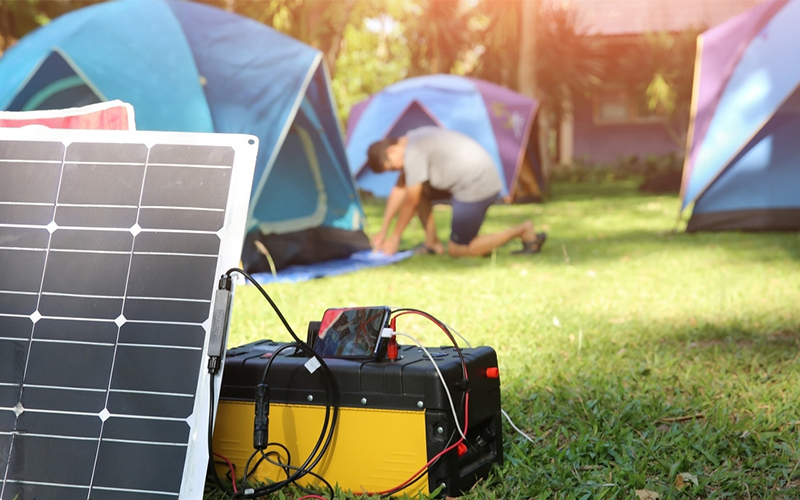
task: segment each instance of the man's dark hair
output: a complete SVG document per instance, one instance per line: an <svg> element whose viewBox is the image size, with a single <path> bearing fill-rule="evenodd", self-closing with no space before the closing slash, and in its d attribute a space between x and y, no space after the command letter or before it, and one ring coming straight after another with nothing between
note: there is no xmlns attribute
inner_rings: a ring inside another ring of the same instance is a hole
<svg viewBox="0 0 800 500"><path fill-rule="evenodd" d="M368 151L367 165L374 173L381 173L385 171L385 163L389 160L386 152L387 148L398 143L398 138L389 137L380 141L374 142L369 146Z"/></svg>

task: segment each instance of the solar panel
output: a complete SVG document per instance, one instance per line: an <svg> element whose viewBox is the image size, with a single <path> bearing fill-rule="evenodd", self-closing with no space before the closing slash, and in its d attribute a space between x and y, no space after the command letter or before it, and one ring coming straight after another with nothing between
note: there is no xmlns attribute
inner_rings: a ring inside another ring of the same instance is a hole
<svg viewBox="0 0 800 500"><path fill-rule="evenodd" d="M257 147L256 138L242 135L36 129L0 129L0 361L0 470L2 499L85 500L201 498L206 469L209 377L205 371L205 355L209 337L214 293L218 276L239 262Z"/></svg>

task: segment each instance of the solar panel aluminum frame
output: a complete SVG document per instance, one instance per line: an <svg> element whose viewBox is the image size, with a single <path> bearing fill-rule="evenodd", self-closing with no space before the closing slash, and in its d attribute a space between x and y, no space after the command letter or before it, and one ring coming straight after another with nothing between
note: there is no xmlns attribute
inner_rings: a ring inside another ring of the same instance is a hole
<svg viewBox="0 0 800 500"><path fill-rule="evenodd" d="M0 415L0 498L73 499L201 498L208 461L207 435L210 380L205 367L218 276L239 264L258 144L254 136L236 134L63 130L34 126L0 131L0 302Z"/></svg>

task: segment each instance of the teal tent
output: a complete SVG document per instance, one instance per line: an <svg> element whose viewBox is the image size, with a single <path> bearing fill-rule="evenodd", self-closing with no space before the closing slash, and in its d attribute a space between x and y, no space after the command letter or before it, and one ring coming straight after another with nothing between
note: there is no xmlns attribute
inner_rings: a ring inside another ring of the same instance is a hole
<svg viewBox="0 0 800 500"><path fill-rule="evenodd" d="M258 135L260 147L250 197L247 239L243 256L244 266L253 272L269 269L263 251L265 247L278 268L344 257L370 246L363 229L363 209L349 167L330 89L330 79L319 51L248 18L196 3L176 0L119 0L83 8L62 16L24 37L0 58L0 110L14 111L69 108L117 98L134 106L137 130L242 133Z"/></svg>
<svg viewBox="0 0 800 500"><path fill-rule="evenodd" d="M800 231L800 143L797 139L800 128L800 67L796 59L800 44L800 0L769 0L705 32L699 37L689 138L681 191L681 210L692 208L686 231Z"/></svg>

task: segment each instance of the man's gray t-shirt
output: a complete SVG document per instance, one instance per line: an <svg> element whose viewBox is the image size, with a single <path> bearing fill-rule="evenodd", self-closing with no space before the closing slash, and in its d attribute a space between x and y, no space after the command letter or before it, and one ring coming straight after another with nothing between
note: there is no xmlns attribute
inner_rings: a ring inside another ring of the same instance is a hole
<svg viewBox="0 0 800 500"><path fill-rule="evenodd" d="M414 129L407 133L408 141L404 154L404 169L406 185L414 185L428 181L433 188L450 192L454 199L464 202L474 202L484 200L501 192L502 184L494 162L490 155L478 142L459 132L431 126Z"/></svg>

